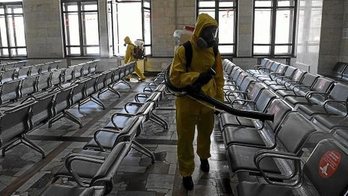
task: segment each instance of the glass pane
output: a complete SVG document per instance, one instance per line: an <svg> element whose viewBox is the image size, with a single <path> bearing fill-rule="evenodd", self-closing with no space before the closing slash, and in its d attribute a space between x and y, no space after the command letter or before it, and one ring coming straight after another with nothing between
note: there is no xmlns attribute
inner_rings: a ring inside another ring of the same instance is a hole
<svg viewBox="0 0 348 196"><path fill-rule="evenodd" d="M7 13L12 14L14 13L19 14L23 13L23 9L22 9L21 5L7 5Z"/></svg>
<svg viewBox="0 0 348 196"><path fill-rule="evenodd" d="M18 55L21 56L27 56L27 52L26 48L18 48L17 51L18 51Z"/></svg>
<svg viewBox="0 0 348 196"><path fill-rule="evenodd" d="M293 11L291 10L279 10L277 11L276 22L276 38L275 43L292 43L293 19Z"/></svg>
<svg viewBox="0 0 348 196"><path fill-rule="evenodd" d="M254 54L257 55L263 54L267 55L270 54L270 46L254 46Z"/></svg>
<svg viewBox="0 0 348 196"><path fill-rule="evenodd" d="M6 25L4 16L0 16L0 33L1 37L0 42L1 46L6 47L8 46L6 30Z"/></svg>
<svg viewBox="0 0 348 196"><path fill-rule="evenodd" d="M214 9L199 9L198 14L205 13L206 13L211 16L211 17L215 19L215 13Z"/></svg>
<svg viewBox="0 0 348 196"><path fill-rule="evenodd" d="M80 51L80 47L67 47L67 55L81 55Z"/></svg>
<svg viewBox="0 0 348 196"><path fill-rule="evenodd" d="M143 2L143 6L146 8L150 8L151 7L151 3L150 0L144 0Z"/></svg>
<svg viewBox="0 0 348 196"><path fill-rule="evenodd" d="M1 3L10 2L14 2L23 1L21 0L0 0Z"/></svg>
<svg viewBox="0 0 348 196"><path fill-rule="evenodd" d="M224 46L219 45L219 52L222 54L234 54L234 46L232 45L222 45Z"/></svg>
<svg viewBox="0 0 348 196"><path fill-rule="evenodd" d="M0 14L4 14L4 7L2 6L0 6Z"/></svg>
<svg viewBox="0 0 348 196"><path fill-rule="evenodd" d="M14 21L12 16L10 16L7 18L8 28L8 32L9 36L10 46L15 46L15 38L14 25Z"/></svg>
<svg viewBox="0 0 348 196"><path fill-rule="evenodd" d="M86 50L86 54L89 55L99 55L99 47L87 47Z"/></svg>
<svg viewBox="0 0 348 196"><path fill-rule="evenodd" d="M272 0L255 0L255 7L271 7L272 5Z"/></svg>
<svg viewBox="0 0 348 196"><path fill-rule="evenodd" d="M97 11L98 7L97 8L97 3L95 2L81 2L81 10L84 11Z"/></svg>
<svg viewBox="0 0 348 196"><path fill-rule="evenodd" d="M234 40L235 31L234 33L235 27L235 11L231 9L232 10L220 10L219 13L219 43L232 43L236 42Z"/></svg>
<svg viewBox="0 0 348 196"><path fill-rule="evenodd" d="M255 9L254 24L254 43L257 44L269 44L271 41L271 10L269 9L257 9L256 11Z"/></svg>
<svg viewBox="0 0 348 196"><path fill-rule="evenodd" d="M25 40L25 34L24 25L23 16L15 16L14 19L14 24L16 40L17 44L16 46L24 46L26 45Z"/></svg>
<svg viewBox="0 0 348 196"><path fill-rule="evenodd" d="M219 5L219 7L232 7L236 6L235 1L236 0L220 0Z"/></svg>
<svg viewBox="0 0 348 196"><path fill-rule="evenodd" d="M11 49L11 56L18 56L18 52L17 49L13 49L15 48Z"/></svg>
<svg viewBox="0 0 348 196"><path fill-rule="evenodd" d="M124 37L129 36L132 41L136 40L137 39L142 39L142 18L141 3L119 3L118 6L118 17L119 39L118 45L120 49L120 55L124 56L126 47L122 44L124 44Z"/></svg>
<svg viewBox="0 0 348 196"><path fill-rule="evenodd" d="M0 56L4 57L8 57L9 55L7 47L6 49L0 49Z"/></svg>
<svg viewBox="0 0 348 196"><path fill-rule="evenodd" d="M24 48L15 48L11 49L11 55L12 57L17 56L26 56L27 54L26 53L26 49Z"/></svg>
<svg viewBox="0 0 348 196"><path fill-rule="evenodd" d="M69 45L80 45L79 31L79 27L78 14L76 13L66 13L64 19L65 17L65 32L66 44Z"/></svg>
<svg viewBox="0 0 348 196"><path fill-rule="evenodd" d="M84 33L85 37L84 38L85 42L84 45L99 45L99 39L98 20L98 16L97 12L83 12L82 15L83 25Z"/></svg>
<svg viewBox="0 0 348 196"><path fill-rule="evenodd" d="M151 46L147 46L143 47L145 48L145 56L150 55L151 55Z"/></svg>
<svg viewBox="0 0 348 196"><path fill-rule="evenodd" d="M145 43L146 45L151 44L151 23L150 18L151 20L150 10L144 10L144 33Z"/></svg>
<svg viewBox="0 0 348 196"><path fill-rule="evenodd" d="M294 6L295 5L294 0L279 0L277 1L278 5L276 6Z"/></svg>
<svg viewBox="0 0 348 196"><path fill-rule="evenodd" d="M291 46L275 46L275 55L285 54L289 55L287 54L291 54Z"/></svg>
<svg viewBox="0 0 348 196"><path fill-rule="evenodd" d="M198 7L215 7L215 1L211 0L200 0L198 3Z"/></svg>
<svg viewBox="0 0 348 196"><path fill-rule="evenodd" d="M72 2L74 3L64 3L63 7L63 11L78 11L78 7L76 2Z"/></svg>

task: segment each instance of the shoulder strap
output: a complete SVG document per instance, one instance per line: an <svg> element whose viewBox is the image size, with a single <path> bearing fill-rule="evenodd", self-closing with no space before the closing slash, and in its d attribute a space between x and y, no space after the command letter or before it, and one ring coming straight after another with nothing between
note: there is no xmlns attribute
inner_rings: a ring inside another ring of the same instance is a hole
<svg viewBox="0 0 348 196"><path fill-rule="evenodd" d="M219 50L218 52L218 47L216 44L213 48L213 50L215 58L217 57Z"/></svg>
<svg viewBox="0 0 348 196"><path fill-rule="evenodd" d="M183 46L185 48L185 52L186 66L186 71L188 71L188 69L189 69L191 65L193 52L192 51L192 46L190 42L191 41L188 41L184 43ZM217 57L218 53L218 47L217 45L213 47L213 50L215 58Z"/></svg>
<svg viewBox="0 0 348 196"><path fill-rule="evenodd" d="M186 70L187 72L189 68L190 68L192 60L192 46L190 42L191 41L188 41L183 44L183 45L185 49L185 53L186 65Z"/></svg>

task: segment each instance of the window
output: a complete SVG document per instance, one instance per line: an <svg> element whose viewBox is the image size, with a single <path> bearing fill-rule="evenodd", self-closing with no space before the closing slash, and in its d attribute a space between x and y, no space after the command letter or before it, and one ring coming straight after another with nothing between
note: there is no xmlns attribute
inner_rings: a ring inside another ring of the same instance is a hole
<svg viewBox="0 0 348 196"><path fill-rule="evenodd" d="M295 30L297 10L297 0L254 0L254 20L253 43L253 55L278 56L294 56Z"/></svg>
<svg viewBox="0 0 348 196"><path fill-rule="evenodd" d="M98 13L98 4L96 0L91 1L87 0L82 1L76 0L63 0L62 3L64 31L65 52L66 56L95 56L99 55L99 36Z"/></svg>
<svg viewBox="0 0 348 196"><path fill-rule="evenodd" d="M197 3L198 8L197 9L197 15L201 13L207 13L218 21L219 25L219 31L218 35L219 39L219 50L221 54L226 55L234 55L236 46L237 18L237 0L198 0Z"/></svg>
<svg viewBox="0 0 348 196"><path fill-rule="evenodd" d="M26 56L27 54L24 26L22 2L15 1L11 1L5 0L7 1L0 1L0 57L13 57Z"/></svg>
<svg viewBox="0 0 348 196"><path fill-rule="evenodd" d="M123 44L124 44L124 38L128 35L133 42L138 39L143 40L145 49L145 55L151 55L151 48L152 44L151 37L151 0L131 0L133 1L116 0L116 2L114 5L111 1L108 3L109 17L111 20L111 26L112 32L109 39L112 41L112 50L114 55L119 55L124 56L126 48Z"/></svg>

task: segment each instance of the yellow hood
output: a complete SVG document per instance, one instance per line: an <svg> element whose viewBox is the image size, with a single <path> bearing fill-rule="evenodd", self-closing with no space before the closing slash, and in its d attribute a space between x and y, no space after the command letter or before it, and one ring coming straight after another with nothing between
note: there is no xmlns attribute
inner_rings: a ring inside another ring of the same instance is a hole
<svg viewBox="0 0 348 196"><path fill-rule="evenodd" d="M129 37L127 35L124 39L124 43L127 44L132 44L132 43Z"/></svg>
<svg viewBox="0 0 348 196"><path fill-rule="evenodd" d="M201 15L200 13L197 19L197 23L196 21L195 28L193 34L193 41L197 41L201 32L205 27L209 26L213 26L218 27L218 24L216 20L209 15L205 13L202 13Z"/></svg>

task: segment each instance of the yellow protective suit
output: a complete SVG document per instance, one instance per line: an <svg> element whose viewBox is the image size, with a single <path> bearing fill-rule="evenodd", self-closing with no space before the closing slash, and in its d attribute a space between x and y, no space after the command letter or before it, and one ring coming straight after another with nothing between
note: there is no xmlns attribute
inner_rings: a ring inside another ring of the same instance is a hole
<svg viewBox="0 0 348 196"><path fill-rule="evenodd" d="M133 55L133 53L135 46L131 41L129 37L127 35L124 39L124 43L127 44L126 53L125 52L124 62L125 64L129 63L133 61L137 61ZM142 72L138 66L137 63L135 67L135 72L138 77L139 77L139 80L144 80L145 78L144 74Z"/></svg>
<svg viewBox="0 0 348 196"><path fill-rule="evenodd" d="M191 176L194 170L194 156L193 143L196 125L198 130L197 145L197 153L201 159L206 159L210 157L210 138L214 125L214 111L206 106L186 96L179 96L176 100L176 118L178 139L177 148L177 153L179 164L179 168L181 176ZM202 87L202 91L207 95L223 101L223 87L224 81L223 76L222 61L219 53L215 58L213 48L199 48L196 43L202 30L203 29L208 26L218 26L216 20L206 14L200 14L197 19L194 32L190 40L192 47L192 59L190 68L187 72L186 69L185 48L181 46L176 50L174 58L172 62L170 73L170 79L173 85L180 88L193 84L197 79L201 73L207 71L215 62L215 66L216 75L206 84Z"/></svg>

